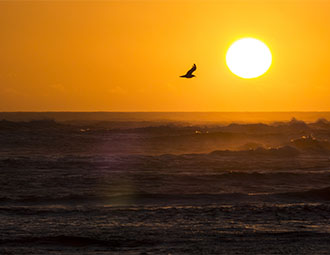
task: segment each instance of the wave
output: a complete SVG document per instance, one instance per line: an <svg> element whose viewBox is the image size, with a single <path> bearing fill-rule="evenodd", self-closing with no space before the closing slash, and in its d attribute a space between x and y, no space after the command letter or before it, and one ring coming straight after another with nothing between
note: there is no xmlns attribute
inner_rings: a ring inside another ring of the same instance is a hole
<svg viewBox="0 0 330 255"><path fill-rule="evenodd" d="M24 246L31 245L32 247L37 246L49 246L72 247L80 248L83 247L92 247L94 246L107 248L107 250L120 251L123 247L127 253L128 248L135 248L159 246L160 244L164 244L164 239L160 239L162 236L156 235L151 238L146 236L142 237L135 237L133 240L128 237L113 237L110 239L105 239L94 237L96 236L90 237L70 235L59 235L55 236L46 236L30 237L7 239L0 240L0 245L5 246L10 246L15 245ZM224 244L227 242L231 243L238 238L247 237L248 235L249 240L263 240L267 238L284 241L285 240L291 240L312 238L314 240L323 240L325 241L329 239L329 233L322 233L314 231L259 231L255 232L250 232L246 233L242 232L230 233L222 233L216 237L216 241ZM181 242L186 243L186 240L176 240L176 242ZM148 253L142 252L139 254L146 254ZM186 254L187 248L184 249ZM194 238L191 242L195 242Z"/></svg>
<svg viewBox="0 0 330 255"><path fill-rule="evenodd" d="M278 194L275 196L278 196L284 198L305 199L306 200L321 200L330 201L330 187L325 187L327 188L316 189L312 189L307 191L295 192L290 192Z"/></svg>
<svg viewBox="0 0 330 255"><path fill-rule="evenodd" d="M117 238L115 237L110 240L100 239L93 237L74 236L68 235L59 235L57 236L30 237L19 238L15 239L0 239L0 245L9 245L18 244L22 245L23 244L28 245L26 244L37 245L54 245L75 247L94 246L101 246L110 248L131 247L139 247L142 245L146 245L150 246L155 245L159 243L159 241L149 239L147 240L140 240L124 238Z"/></svg>
<svg viewBox="0 0 330 255"><path fill-rule="evenodd" d="M117 122L85 123L58 122L46 119L22 122L16 122L4 120L0 121L0 136L2 144L0 154L14 152L21 155L32 154L44 154L45 149L50 154L72 154L76 153L89 154L147 154L152 155L194 153L206 153L212 151L226 150L233 151L250 151L245 153L256 155L294 156L300 152L305 153L330 154L330 123L325 120L320 120L314 123L307 123L294 119L288 122L268 124L257 123L253 124L236 124L222 125L208 124L202 125L174 122L175 123L165 122L143 123L147 126L141 127L129 122L121 123L124 125L119 127Z"/></svg>
<svg viewBox="0 0 330 255"><path fill-rule="evenodd" d="M209 134L218 132L233 133L260 134L288 133L297 132L312 132L318 130L330 130L330 122L325 119L320 119L315 122L308 123L292 118L292 120L287 122L275 122L270 124L258 123L247 123L249 124L231 123L226 125L222 125L214 123L208 123L200 124L176 121L92 121L56 121L53 119L46 119L48 118L25 121L18 121L0 120L0 129L2 130L34 129L75 128L82 128L86 131L105 130L103 131L110 130L120 132L124 131L138 133L155 133L179 135L186 134Z"/></svg>
<svg viewBox="0 0 330 255"><path fill-rule="evenodd" d="M204 160L211 160L218 157L229 157L245 158L253 156L262 157L295 157L300 155L303 152L291 146L282 146L284 147L270 148L266 148L258 147L254 149L244 150L215 150L209 153L192 153L188 154L184 153L174 154L169 153L156 155L151 154L147 154L140 152L140 154L118 154L95 153L93 154L73 153L66 155L55 154L49 153L46 155L33 154L28 156L0 156L0 167L14 167L16 168L29 166L38 168L42 167L46 169L53 169L62 166L70 168L79 167L96 166L101 167L116 163L124 165L139 163L143 161L147 164L148 162L152 164L156 161L180 160L184 160L188 157L192 159L200 160L201 158Z"/></svg>
<svg viewBox="0 0 330 255"><path fill-rule="evenodd" d="M282 201L294 199L295 202L304 201L330 201L330 187L319 189L311 189L306 191L277 193L242 193L238 192L234 193L200 194L202 193L190 194L181 194L143 193L132 193L103 196L97 196L71 195L59 197L43 197L39 196L21 197L16 199L4 196L0 198L0 203L3 205L9 204L28 205L65 205L69 206L82 205L118 205L151 204L195 204L193 205L202 204L243 202L260 201L258 202L275 201ZM7 210L0 208L0 212L4 212ZM22 212L27 213L26 208Z"/></svg>
<svg viewBox="0 0 330 255"><path fill-rule="evenodd" d="M99 196L77 195L71 195L55 197L43 196L29 196L16 198L8 197L4 196L0 197L0 202L5 203L19 203L32 204L45 203L43 204L64 203L76 204L85 203L112 203L116 204L121 202L125 203L128 201L152 201L156 202L174 200L206 200L204 201L228 197L235 198L245 197L247 194L234 193L226 194L178 194L136 193L128 193L126 194L117 194L105 196Z"/></svg>
<svg viewBox="0 0 330 255"><path fill-rule="evenodd" d="M243 156L264 156L285 157L289 157L298 156L300 153L300 151L290 146L283 146L285 147L272 148L264 149L266 148L259 147L255 149L239 151L228 151L230 150L222 151L214 151L209 154L209 155L214 156L226 156L230 155Z"/></svg>
<svg viewBox="0 0 330 255"><path fill-rule="evenodd" d="M54 196L30 195L26 196L22 195L18 197L2 196L0 198L0 202L3 203L13 203L34 204L52 204L61 203L68 204L66 203L75 204L93 202L95 203L100 202L100 203L105 201L106 197L99 196L95 196L83 194L78 195L74 194L67 194L69 195L59 196Z"/></svg>

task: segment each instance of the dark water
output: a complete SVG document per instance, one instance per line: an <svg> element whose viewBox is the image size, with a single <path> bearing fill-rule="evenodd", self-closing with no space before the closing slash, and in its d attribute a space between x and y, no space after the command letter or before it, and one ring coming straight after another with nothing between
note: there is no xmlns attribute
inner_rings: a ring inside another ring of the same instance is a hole
<svg viewBox="0 0 330 255"><path fill-rule="evenodd" d="M294 120L269 124L233 124L219 125L215 123L200 124L183 122L136 121L28 121L22 122L0 121L0 254L221 254L328 254L330 246L330 151L330 123L325 120L308 123Z"/></svg>

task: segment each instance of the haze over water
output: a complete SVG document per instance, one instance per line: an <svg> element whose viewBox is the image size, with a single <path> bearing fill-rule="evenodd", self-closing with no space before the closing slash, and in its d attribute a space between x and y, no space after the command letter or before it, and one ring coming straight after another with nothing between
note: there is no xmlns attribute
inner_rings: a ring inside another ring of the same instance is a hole
<svg viewBox="0 0 330 255"><path fill-rule="evenodd" d="M233 122L243 123L260 122L267 123L279 121L288 121L295 117L300 120L309 122L316 121L321 118L330 119L330 112L108 112L104 111L96 112L52 112L0 112L0 119L3 119L17 121L24 121L46 119L52 119L58 121L78 121L76 120L92 121L153 121L157 122L162 121L175 121L198 122L210 122L226 124Z"/></svg>

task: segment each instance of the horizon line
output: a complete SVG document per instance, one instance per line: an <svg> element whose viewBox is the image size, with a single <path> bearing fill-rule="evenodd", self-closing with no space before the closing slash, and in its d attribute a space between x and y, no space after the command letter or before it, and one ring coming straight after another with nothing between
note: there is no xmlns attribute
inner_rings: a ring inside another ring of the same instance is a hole
<svg viewBox="0 0 330 255"><path fill-rule="evenodd" d="M330 113L330 110L312 111L300 111L296 110L290 111L102 111L104 110L98 111L70 111L52 110L49 110L45 111L0 111L0 113Z"/></svg>

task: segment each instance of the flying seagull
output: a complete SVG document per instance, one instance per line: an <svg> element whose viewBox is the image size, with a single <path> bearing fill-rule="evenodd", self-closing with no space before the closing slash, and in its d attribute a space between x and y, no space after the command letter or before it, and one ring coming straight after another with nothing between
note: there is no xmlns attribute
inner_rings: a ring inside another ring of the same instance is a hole
<svg viewBox="0 0 330 255"><path fill-rule="evenodd" d="M192 68L184 75L183 75L179 77L186 78L192 78L196 76L192 74L197 68L195 64L194 64Z"/></svg>

